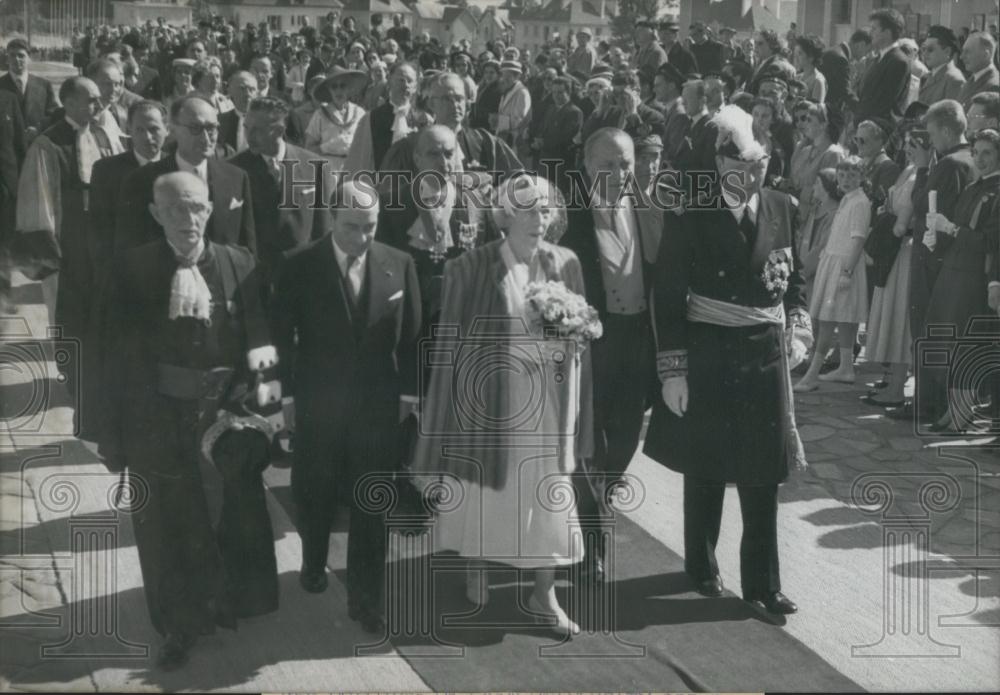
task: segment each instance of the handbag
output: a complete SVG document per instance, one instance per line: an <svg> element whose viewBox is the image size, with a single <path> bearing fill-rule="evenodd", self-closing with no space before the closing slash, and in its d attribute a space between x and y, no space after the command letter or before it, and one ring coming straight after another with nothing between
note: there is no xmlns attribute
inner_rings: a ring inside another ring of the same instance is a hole
<svg viewBox="0 0 1000 695"><path fill-rule="evenodd" d="M864 249L866 254L873 259L873 265L871 269L871 276L875 287L885 287L889 275L902 243L902 239L894 234L893 230L897 219L895 214L884 210L876 216L872 229L866 241Z"/></svg>

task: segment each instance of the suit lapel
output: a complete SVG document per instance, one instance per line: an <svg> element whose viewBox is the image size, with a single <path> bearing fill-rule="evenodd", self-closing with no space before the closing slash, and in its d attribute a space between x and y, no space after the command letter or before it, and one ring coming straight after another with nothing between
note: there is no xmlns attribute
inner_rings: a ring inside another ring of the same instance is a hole
<svg viewBox="0 0 1000 695"><path fill-rule="evenodd" d="M365 266L365 277L363 282L367 283L368 290L366 300L366 326L370 328L379 320L391 294L392 286L391 280L393 272L387 260L383 255L380 249L373 244L368 251L367 262Z"/></svg>

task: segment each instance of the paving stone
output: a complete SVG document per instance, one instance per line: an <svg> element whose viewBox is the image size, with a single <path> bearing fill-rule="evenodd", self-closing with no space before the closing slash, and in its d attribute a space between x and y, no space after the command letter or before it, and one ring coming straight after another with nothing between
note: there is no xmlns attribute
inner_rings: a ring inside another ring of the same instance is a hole
<svg viewBox="0 0 1000 695"><path fill-rule="evenodd" d="M831 463L815 463L810 465L810 469L814 475L827 480L843 480L844 476L839 465Z"/></svg>
<svg viewBox="0 0 1000 695"><path fill-rule="evenodd" d="M849 429L854 427L854 423L848 420L827 415L819 415L812 418L815 423L829 426L839 430L844 429Z"/></svg>
<svg viewBox="0 0 1000 695"><path fill-rule="evenodd" d="M881 449L870 452L870 456L874 459L882 463L891 462L908 462L912 460L912 455L906 452L887 449Z"/></svg>
<svg viewBox="0 0 1000 695"><path fill-rule="evenodd" d="M810 464L815 463L838 460L840 457L835 454L819 451L811 451L809 446L806 446L806 459Z"/></svg>
<svg viewBox="0 0 1000 695"><path fill-rule="evenodd" d="M836 430L832 427L820 425L810 425L799 426L798 430L800 437L804 443L816 441L823 439L835 434Z"/></svg>
<svg viewBox="0 0 1000 695"><path fill-rule="evenodd" d="M910 437L893 437L889 439L888 444L897 451L917 451L923 448L924 442L917 438L912 436Z"/></svg>

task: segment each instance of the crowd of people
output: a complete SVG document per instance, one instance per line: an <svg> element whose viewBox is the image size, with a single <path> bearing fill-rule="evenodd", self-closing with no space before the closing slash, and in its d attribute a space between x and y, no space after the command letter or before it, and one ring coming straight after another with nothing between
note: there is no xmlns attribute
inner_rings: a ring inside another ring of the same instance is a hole
<svg viewBox="0 0 1000 695"><path fill-rule="evenodd" d="M535 571L529 609L565 638L581 630L556 600L555 568L581 564L581 582L603 583L615 497L638 446L645 412L653 408L644 451L684 476L685 568L698 592L715 597L724 592L715 555L726 483L737 484L743 518L742 597L772 614L794 614L797 606L780 591L777 532L777 487L805 458L795 425L794 394L855 381L862 325L866 360L884 365L885 375L859 404L951 433L1000 408L996 376L971 384L917 368L929 326L952 325L951 360L1000 312L1000 93L996 28L959 34L942 25L910 38L896 9L879 9L845 44L827 47L820 37L762 31L741 43L730 28L694 23L683 41L676 21L637 21L632 46L596 42L586 30L536 55L496 40L475 56L467 40L449 47L378 15L366 31L331 12L321 27L274 34L265 24L240 29L218 18L183 29L162 22L75 31L72 47L79 73L55 87L31 73L31 46L19 38L6 43L7 74L0 78L0 288L6 311L13 270L39 281L62 338L81 341L81 379L73 381L81 436L98 441L106 465L147 485L150 501L133 515L151 621L164 636L160 666L178 668L200 633L278 608L276 564L260 475L272 457L292 453L292 485L303 552L300 584L308 593L324 592L329 536L338 504L351 507L347 568L348 614L374 634L385 631L385 524L362 488L373 473L403 480L429 506L450 483L465 489L456 508L436 507L438 546L470 559L466 596L480 605L490 597L484 559ZM566 364L542 350L525 359L524 340L540 340L535 294L548 281L585 300L602 324ZM532 429L519 420L534 375L564 368L545 415ZM528 359L529 367L473 378L458 368L486 335L498 351L466 362ZM225 482L222 521L213 530L198 464L214 462ZM453 349L455 364L426 363L425 345ZM558 484L574 487L573 504L554 505ZM500 317L514 328L498 333L482 321ZM903 398L909 375L916 377L914 400Z"/></svg>

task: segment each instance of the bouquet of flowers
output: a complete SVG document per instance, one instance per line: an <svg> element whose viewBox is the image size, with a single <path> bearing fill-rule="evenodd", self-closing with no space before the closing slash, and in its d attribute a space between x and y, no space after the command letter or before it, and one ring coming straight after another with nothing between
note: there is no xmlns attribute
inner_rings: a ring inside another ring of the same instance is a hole
<svg viewBox="0 0 1000 695"><path fill-rule="evenodd" d="M791 270L791 249L779 249L771 251L762 271L761 277L765 289L772 301L781 298L787 289Z"/></svg>
<svg viewBox="0 0 1000 695"><path fill-rule="evenodd" d="M540 329L544 333L546 329L554 329L557 336L564 339L572 339L581 347L590 341L600 338L603 333L603 328L595 308L587 304L584 297L568 289L563 282L554 281L528 283L525 294L528 313L533 328Z"/></svg>

